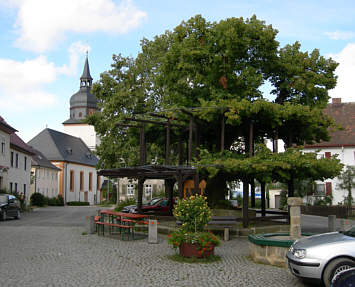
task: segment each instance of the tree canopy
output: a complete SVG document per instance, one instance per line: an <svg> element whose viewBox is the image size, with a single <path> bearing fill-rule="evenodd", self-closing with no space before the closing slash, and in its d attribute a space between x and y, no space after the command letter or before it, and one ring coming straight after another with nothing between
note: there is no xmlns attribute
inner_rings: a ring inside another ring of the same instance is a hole
<svg viewBox="0 0 355 287"><path fill-rule="evenodd" d="M337 168L322 169L314 157L291 149L284 154L274 155L270 152L256 153L253 158L248 158L251 124L253 127L252 144L263 143L267 139L283 139L288 147L323 140L329 140L328 128L335 123L321 112L329 100L328 90L336 86L336 77L334 73L337 63L320 55L317 49L309 53L301 51L301 47L298 42L281 48L276 40L277 30L253 16L249 19L231 18L217 22L210 22L198 15L178 25L173 31L167 31L151 40L145 39L141 40L141 50L135 59L114 54L112 69L101 74L101 78L93 87L93 93L97 97L100 111L89 117L88 122L93 125L101 138L101 144L97 149L101 167L108 168L138 164L139 131L136 127L121 126L130 117L149 119L149 113L154 112L169 119L171 123L184 124L186 128L172 126L171 135L172 150L176 152L179 137L188 137L188 121L192 118L196 126L201 152L196 161L223 165L222 173L230 178L240 178L243 173L263 180L284 179L291 173L301 177L319 178L322 172L328 176L336 176ZM164 158L165 128L159 125L145 124L145 133L147 144L147 162L156 157L161 164ZM271 102L263 93L263 86L266 82L270 83L275 100ZM221 124L224 131L224 140L221 141ZM172 157L171 163L177 163L177 158ZM249 170L254 170L252 176ZM306 171L305 166L310 168Z"/></svg>

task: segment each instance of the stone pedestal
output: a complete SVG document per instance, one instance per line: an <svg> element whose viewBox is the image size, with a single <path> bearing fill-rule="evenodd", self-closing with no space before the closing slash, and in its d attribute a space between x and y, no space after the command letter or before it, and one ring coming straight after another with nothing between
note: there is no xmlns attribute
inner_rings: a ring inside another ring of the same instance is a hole
<svg viewBox="0 0 355 287"><path fill-rule="evenodd" d="M157 224L158 223L157 220L149 220L148 227L148 243L158 243L158 239Z"/></svg>
<svg viewBox="0 0 355 287"><path fill-rule="evenodd" d="M287 200L290 212L290 235L291 239L297 239L301 237L301 211L302 199L298 197L289 197Z"/></svg>

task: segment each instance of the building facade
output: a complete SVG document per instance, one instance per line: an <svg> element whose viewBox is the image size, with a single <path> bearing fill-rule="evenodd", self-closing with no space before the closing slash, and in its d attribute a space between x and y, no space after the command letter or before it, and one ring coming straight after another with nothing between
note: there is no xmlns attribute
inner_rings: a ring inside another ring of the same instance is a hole
<svg viewBox="0 0 355 287"><path fill-rule="evenodd" d="M39 150L33 149L35 155L32 156L31 163L31 178L30 193L30 197L34 193L40 193L45 196L49 198L53 198L59 196L59 190L58 177L60 169L51 163Z"/></svg>
<svg viewBox="0 0 355 287"><path fill-rule="evenodd" d="M76 137L57 131L47 128L41 132L28 143L29 145L38 150L55 166L59 169L58 174L58 194L62 196L65 203L73 201L82 201L89 202L91 205L97 203L100 197L98 187L98 182L96 168L98 160L81 138Z"/></svg>
<svg viewBox="0 0 355 287"><path fill-rule="evenodd" d="M333 131L330 132L331 139L327 142L322 142L311 145L305 145L305 152L317 152L318 156L328 158L337 154L337 158L344 164L344 169L348 166L355 166L355 102L346 103L342 103L340 98L334 98L332 103L328 104L324 112L326 114L332 117L339 126L343 127L343 130ZM344 203L344 198L348 195L348 191L339 188L339 181L339 178L329 179L323 182L318 181L316 182L317 186L315 194L307 199L313 201L320 197L323 197L327 195L332 195L333 199L333 204L340 204Z"/></svg>

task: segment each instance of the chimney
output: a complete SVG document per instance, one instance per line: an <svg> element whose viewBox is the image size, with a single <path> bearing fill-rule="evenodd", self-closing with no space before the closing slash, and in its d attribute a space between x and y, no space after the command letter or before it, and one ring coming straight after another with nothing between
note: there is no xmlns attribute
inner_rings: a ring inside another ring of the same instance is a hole
<svg viewBox="0 0 355 287"><path fill-rule="evenodd" d="M332 104L341 104L341 98L332 98Z"/></svg>

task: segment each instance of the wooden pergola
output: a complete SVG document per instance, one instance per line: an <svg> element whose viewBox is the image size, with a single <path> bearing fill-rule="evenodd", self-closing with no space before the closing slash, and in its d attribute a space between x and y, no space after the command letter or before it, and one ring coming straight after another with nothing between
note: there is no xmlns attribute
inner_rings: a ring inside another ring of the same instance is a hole
<svg viewBox="0 0 355 287"><path fill-rule="evenodd" d="M138 210L141 210L142 202L144 181L147 179L161 179L165 181L166 193L168 194L170 207L172 210L173 187L176 182L178 184L179 196L181 199L183 196L183 188L185 179L194 179L194 194L199 191L200 176L196 167L191 166L192 156L198 157L198 148L200 144L199 127L199 119L195 118L191 112L184 109L179 110L190 118L187 124L172 123L172 119L160 114L149 113L150 116L161 119L159 120L153 120L134 118L125 118L125 121L117 124L117 126L124 127L136 128L140 130L140 162L139 166L128 167L113 169L107 169L98 171L98 175L117 178L133 178L138 180L138 197L137 204ZM146 158L145 124L154 124L166 127L165 165L147 165ZM179 129L180 133L178 145L178 159L179 165L175 166L169 164L170 143L171 127L175 127ZM243 224L246 228L249 222L248 215L249 189L246 185L243 189ZM221 119L220 144L220 150L223 151L225 143L225 118L223 115ZM182 145L183 139L182 134L188 132L187 151L186 165L184 165ZM250 129L249 156L252 156L253 125L251 124ZM265 188L262 188L262 215L265 216ZM251 198L255 205L255 189L252 188ZM137 124L129 124L126 122L134 122Z"/></svg>

